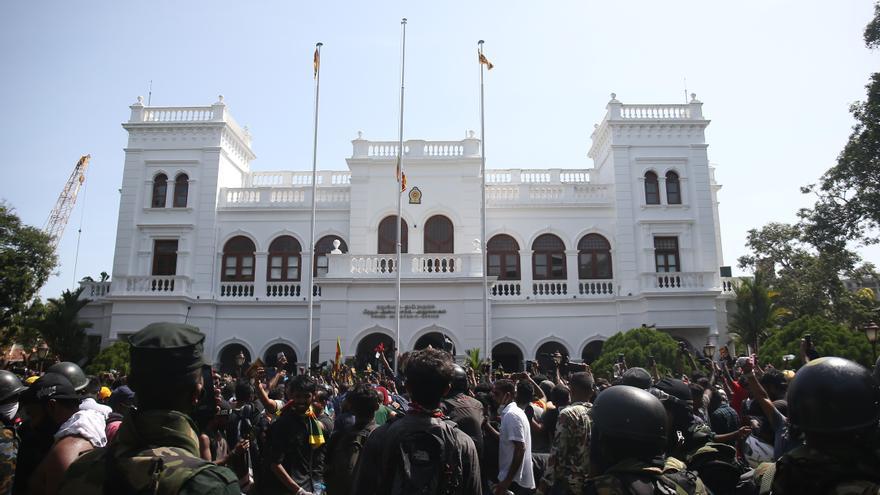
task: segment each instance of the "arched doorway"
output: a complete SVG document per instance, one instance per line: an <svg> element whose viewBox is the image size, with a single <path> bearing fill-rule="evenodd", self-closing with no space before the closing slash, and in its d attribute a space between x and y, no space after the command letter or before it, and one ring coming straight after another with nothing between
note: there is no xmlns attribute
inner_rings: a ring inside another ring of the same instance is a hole
<svg viewBox="0 0 880 495"><path fill-rule="evenodd" d="M319 345L315 345L312 347L311 354L311 363L313 367L319 365L320 363L319 358L320 354L320 350Z"/></svg>
<svg viewBox="0 0 880 495"><path fill-rule="evenodd" d="M223 347L219 356L219 369L221 373L229 374L235 377L242 377L251 363L251 356L249 351L244 345L236 343L232 343ZM243 354L244 358L242 363L239 354Z"/></svg>
<svg viewBox="0 0 880 495"><path fill-rule="evenodd" d="M605 341L597 340L588 343L584 348L581 355L583 362L587 364L591 364L594 360L598 358L601 352Z"/></svg>
<svg viewBox="0 0 880 495"><path fill-rule="evenodd" d="M419 350L427 348L430 344L432 348L446 351L450 353L454 356L456 352L455 345L451 338L440 332L429 332L418 339L415 343L414 350Z"/></svg>
<svg viewBox="0 0 880 495"><path fill-rule="evenodd" d="M507 342L503 342L494 346L492 350L492 358L496 366L500 366L505 372L516 372L523 371L523 352L517 345Z"/></svg>
<svg viewBox="0 0 880 495"><path fill-rule="evenodd" d="M568 350L563 344L554 341L544 342L538 349L536 357L535 358L542 373L552 373L555 369L553 361L553 357L554 353L558 352L563 356L568 356Z"/></svg>
<svg viewBox="0 0 880 495"><path fill-rule="evenodd" d="M358 344L356 354L356 361L358 370L364 370L369 363L374 370L378 370L378 361L375 356L376 352L375 349L381 344L384 346L386 358L391 366L394 366L394 342L392 338L384 333L374 332L363 337Z"/></svg>
<svg viewBox="0 0 880 495"><path fill-rule="evenodd" d="M276 343L269 347L264 354L263 360L267 367L268 368L278 368L278 354L282 352L287 360L287 364L281 368L285 369L290 374L295 371L295 367L298 357L294 349L290 345L283 343Z"/></svg>

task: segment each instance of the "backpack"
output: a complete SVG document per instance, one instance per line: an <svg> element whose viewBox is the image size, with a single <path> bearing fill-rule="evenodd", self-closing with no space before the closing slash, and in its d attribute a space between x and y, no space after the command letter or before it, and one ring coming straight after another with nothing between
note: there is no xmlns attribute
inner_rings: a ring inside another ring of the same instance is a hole
<svg viewBox="0 0 880 495"><path fill-rule="evenodd" d="M432 417L430 427L405 432L398 440L396 450L391 454L397 456L391 487L391 495L450 495L456 493L460 485L463 473L460 455L455 437L455 427L454 423Z"/></svg>

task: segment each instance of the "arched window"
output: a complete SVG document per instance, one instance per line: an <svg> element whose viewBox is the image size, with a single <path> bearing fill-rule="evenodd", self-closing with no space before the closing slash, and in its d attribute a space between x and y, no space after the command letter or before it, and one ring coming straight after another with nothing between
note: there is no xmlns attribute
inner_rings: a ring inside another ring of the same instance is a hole
<svg viewBox="0 0 880 495"><path fill-rule="evenodd" d="M657 174L650 171L646 173L645 172L644 181L646 204L652 205L656 205L660 204L659 186Z"/></svg>
<svg viewBox="0 0 880 495"><path fill-rule="evenodd" d="M154 177L152 192L151 208L164 208L166 203L167 187L167 176L164 174L159 174Z"/></svg>
<svg viewBox="0 0 880 495"><path fill-rule="evenodd" d="M280 236L270 244L268 256L267 276L267 280L272 281L296 281L300 280L301 245L293 236Z"/></svg>
<svg viewBox="0 0 880 495"><path fill-rule="evenodd" d="M334 235L331 235L320 238L315 246L314 257L313 276L323 276L327 274L329 267L327 254L334 250L333 241L338 239L340 242L339 249L344 253L348 252L347 246L344 240Z"/></svg>
<svg viewBox="0 0 880 495"><path fill-rule="evenodd" d="M598 234L588 234L581 239L578 245L579 255L579 279L612 279L612 267L611 260L610 245L606 238Z"/></svg>
<svg viewBox="0 0 880 495"><path fill-rule="evenodd" d="M519 246L515 239L508 235L504 234L499 234L490 239L487 246L487 258L488 276L497 276L499 280L520 280L520 261Z"/></svg>
<svg viewBox="0 0 880 495"><path fill-rule="evenodd" d="M666 173L666 180L665 182L667 198L667 204L681 204L681 195L680 180L678 174L672 170Z"/></svg>
<svg viewBox="0 0 880 495"><path fill-rule="evenodd" d="M397 216L393 215L384 218L379 224L378 233L378 245L377 254L396 254L397 232ZM401 232L401 253L408 253L408 226L406 221L402 219Z"/></svg>
<svg viewBox="0 0 880 495"><path fill-rule="evenodd" d="M223 251L223 268L222 281L254 281L254 259L255 248L254 244L249 238L242 236L236 236L225 243Z"/></svg>
<svg viewBox="0 0 880 495"><path fill-rule="evenodd" d="M563 280L567 278L566 267L566 260L564 243L556 236L552 234L545 234L538 237L534 242L532 246L533 254L533 278L536 280Z"/></svg>
<svg viewBox="0 0 880 495"><path fill-rule="evenodd" d="M440 215L436 215L429 218L424 225L424 253L454 253L454 230L452 222L447 217Z"/></svg>
<svg viewBox="0 0 880 495"><path fill-rule="evenodd" d="M173 207L178 208L182 208L187 206L188 192L188 187L189 179L187 175L181 172L175 179L173 202Z"/></svg>

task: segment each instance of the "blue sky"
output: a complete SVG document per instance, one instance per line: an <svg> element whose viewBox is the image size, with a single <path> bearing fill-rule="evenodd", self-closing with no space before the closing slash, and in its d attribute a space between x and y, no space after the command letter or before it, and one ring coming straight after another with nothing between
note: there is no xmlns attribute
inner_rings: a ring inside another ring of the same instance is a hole
<svg viewBox="0 0 880 495"><path fill-rule="evenodd" d="M717 167L725 264L733 265L744 250L745 231L772 221L794 221L797 209L812 204L797 188L814 181L834 162L850 131L849 103L864 97L864 85L880 59L862 45L862 32L874 9L870 1L633 1L603 2L449 1L445 2L133 1L9 1L0 3L0 95L5 123L0 139L4 155L0 198L12 205L26 223L42 226L79 155L92 153L87 183L59 248L59 270L42 292L53 297L80 277L111 270L126 134L119 124L128 119L129 105L153 83L153 105L210 105L222 93L235 119L254 135L255 170L310 170L313 92L311 57L315 41L324 42L318 158L319 169L344 169L352 139L360 129L368 140L397 138L400 17L408 17L405 138L458 139L479 126L476 40L486 39L485 51L496 67L486 80L486 164L491 168L589 167L589 133L602 116L611 91L624 103L675 103L684 101L684 84L704 102L704 114L713 121L708 130L709 158ZM75 275L76 233L82 219L83 232ZM880 263L880 249L863 250L866 259Z"/></svg>

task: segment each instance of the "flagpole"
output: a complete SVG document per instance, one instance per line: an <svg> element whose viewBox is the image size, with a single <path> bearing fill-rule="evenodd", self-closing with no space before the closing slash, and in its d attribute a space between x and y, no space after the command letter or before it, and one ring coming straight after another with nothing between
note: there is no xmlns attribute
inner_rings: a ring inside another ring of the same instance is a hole
<svg viewBox="0 0 880 495"><path fill-rule="evenodd" d="M312 197L310 227L309 250L311 254L307 280L309 281L308 288L308 342L306 347L307 359L307 373L311 372L312 358L311 347L313 336L314 292L314 273L313 269L315 256L316 199L317 183L316 161L317 145L319 97L320 79L320 53L323 43L319 42L316 45L314 62L315 80L315 99L314 122L312 178ZM300 270L304 269L301 265Z"/></svg>
<svg viewBox="0 0 880 495"><path fill-rule="evenodd" d="M395 375L398 371L399 354L401 349L400 340L401 283L402 228L402 200L403 166L402 158L403 152L403 133L405 56L406 27L407 19L403 18L401 22L402 28L401 63L400 115L399 120L399 134L397 154L397 227L396 260L395 264L396 278L396 309L395 313L396 323L396 331L394 365Z"/></svg>
<svg viewBox="0 0 880 495"><path fill-rule="evenodd" d="M486 356L489 361L489 372L491 377L492 365L489 330L488 273L488 265L487 261L488 251L488 245L486 237L486 182L485 159L485 137L484 114L484 72L482 60L483 55L482 51L484 40L479 40L478 45L480 59L478 64L480 68L480 118L481 132L480 136L481 140L481 230L482 248L481 252L483 268L482 272L483 284L483 314L484 340Z"/></svg>

